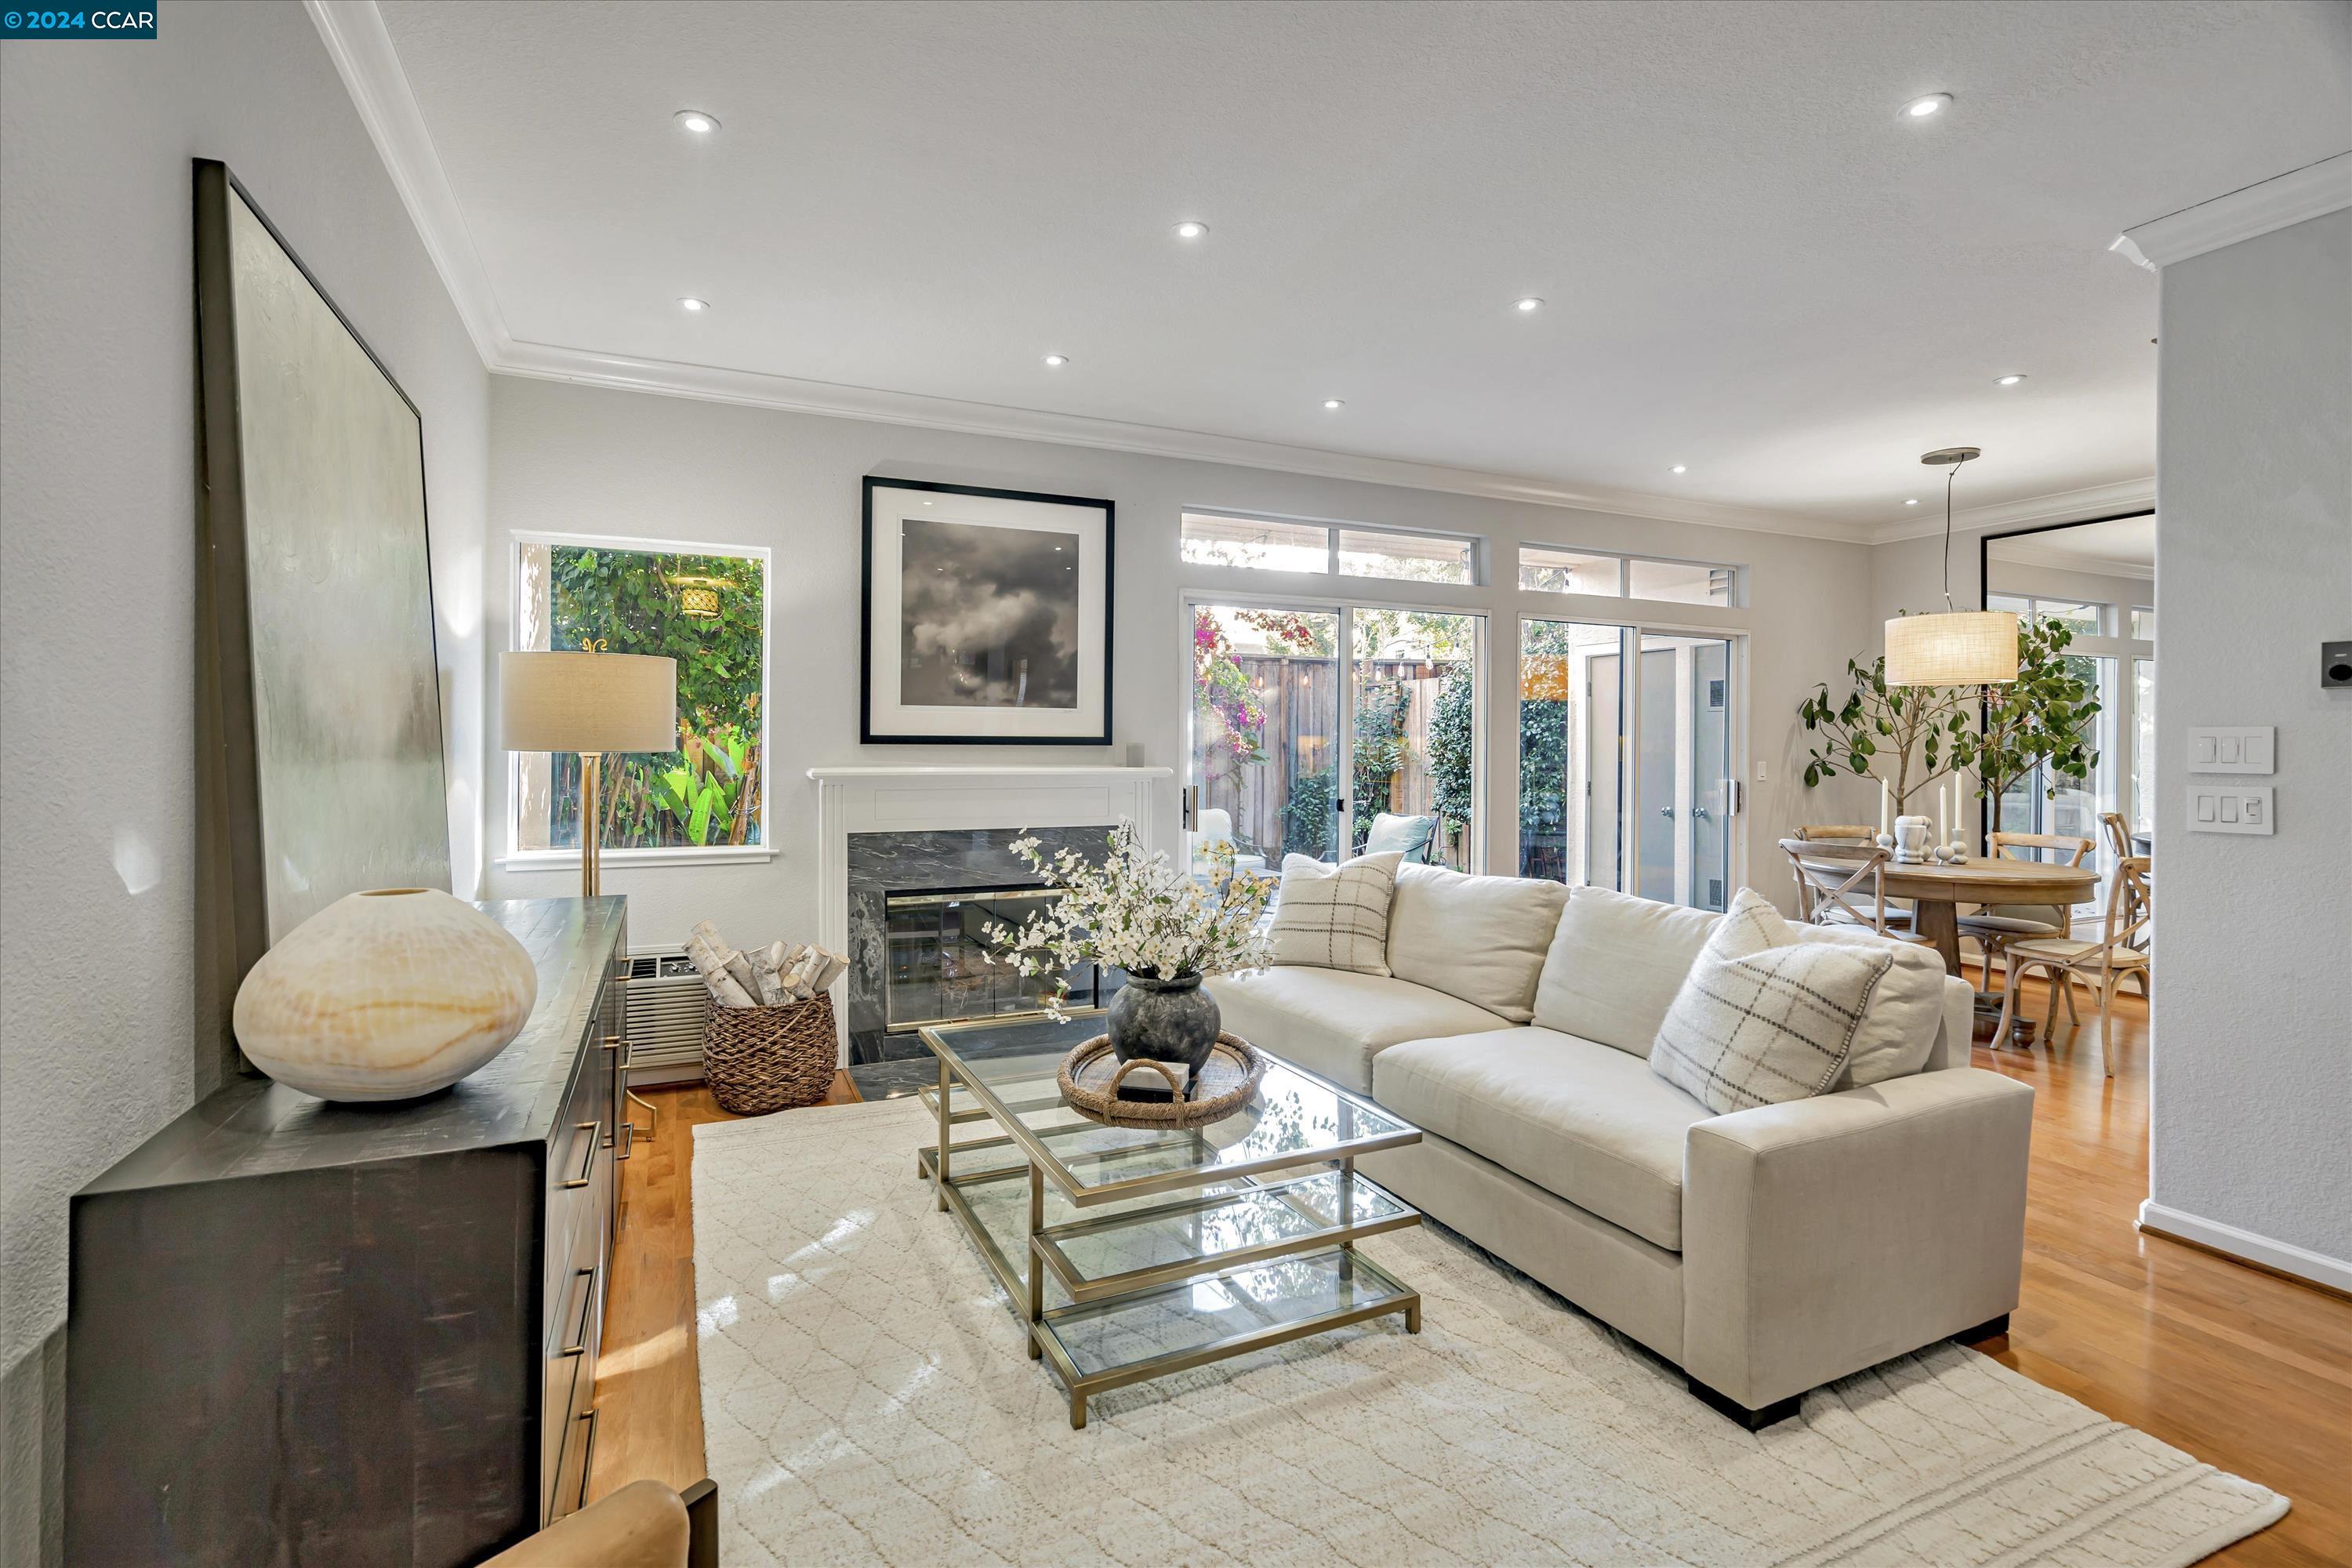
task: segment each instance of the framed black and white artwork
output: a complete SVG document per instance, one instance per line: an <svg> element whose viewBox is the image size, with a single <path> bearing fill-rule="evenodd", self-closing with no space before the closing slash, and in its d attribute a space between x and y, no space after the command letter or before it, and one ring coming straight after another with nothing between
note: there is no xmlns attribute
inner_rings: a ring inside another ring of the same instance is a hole
<svg viewBox="0 0 2352 1568"><path fill-rule="evenodd" d="M864 633L861 740L867 743L1108 744L1111 739L1110 659L1114 509L1110 500L869 477L864 480Z"/></svg>

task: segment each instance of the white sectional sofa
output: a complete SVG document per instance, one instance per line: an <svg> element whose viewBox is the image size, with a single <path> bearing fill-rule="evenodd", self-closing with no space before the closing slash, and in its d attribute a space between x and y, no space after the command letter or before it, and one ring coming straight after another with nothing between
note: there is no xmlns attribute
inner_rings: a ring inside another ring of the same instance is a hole
<svg viewBox="0 0 2352 1568"><path fill-rule="evenodd" d="M1718 1115L1650 1070L1650 1043L1718 916L1603 890L1405 866L1391 909L1388 976L1286 966L1211 982L1228 1029L1395 1110L1424 1130L1421 1144L1365 1158L1360 1168L1405 1199L1684 1369L1692 1393L1753 1429L1792 1415L1806 1390L1942 1339L1998 1331L2019 1297L2032 1090L2021 1083L1968 1066L1972 995L1964 981L1947 979L1942 1020L1917 1071L1882 1060L1855 1064L1830 1094ZM1880 942L1867 933L1805 928L1804 940Z"/></svg>

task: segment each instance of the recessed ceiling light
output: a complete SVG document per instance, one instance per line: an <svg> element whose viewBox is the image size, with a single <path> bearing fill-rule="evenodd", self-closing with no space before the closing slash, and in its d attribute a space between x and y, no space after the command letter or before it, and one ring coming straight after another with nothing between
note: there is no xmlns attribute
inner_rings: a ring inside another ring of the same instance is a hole
<svg viewBox="0 0 2352 1568"><path fill-rule="evenodd" d="M681 297L678 301L679 307L690 313L698 313L709 310L710 307L708 301L695 297Z"/></svg>
<svg viewBox="0 0 2352 1568"><path fill-rule="evenodd" d="M1193 220L1186 220L1174 226L1173 231L1177 237L1187 240L1196 240L1204 237L1209 232L1206 224Z"/></svg>
<svg viewBox="0 0 2352 1568"><path fill-rule="evenodd" d="M1670 472L1676 475L1681 475L1687 472L1687 466L1677 464L1670 468Z"/></svg>
<svg viewBox="0 0 2352 1568"><path fill-rule="evenodd" d="M683 109L673 117L684 130L699 136L707 136L714 133L720 128L719 121L714 117L703 111Z"/></svg>
<svg viewBox="0 0 2352 1568"><path fill-rule="evenodd" d="M1057 368L1066 365L1069 362L1067 356L1058 353L1049 353L1044 356L1043 363L1049 367Z"/></svg>
<svg viewBox="0 0 2352 1568"><path fill-rule="evenodd" d="M1343 401L1336 398L1326 398L1322 404L1322 407L1328 411L1336 411L1344 406Z"/></svg>
<svg viewBox="0 0 2352 1568"><path fill-rule="evenodd" d="M2027 378L2023 374L2011 374L1998 377L1996 384L2002 386L2011 386L2021 383Z"/></svg>
<svg viewBox="0 0 2352 1568"><path fill-rule="evenodd" d="M1530 313L1542 308L1544 301L1538 297L1525 297L1516 301L1515 309L1523 313Z"/></svg>
<svg viewBox="0 0 2352 1568"><path fill-rule="evenodd" d="M1906 506L1916 506L1920 503L1916 498L1906 499L1904 504Z"/></svg>
<svg viewBox="0 0 2352 1568"><path fill-rule="evenodd" d="M1937 92L1926 95L1912 100L1905 105L1901 112L1904 119L1916 121L1931 118L1938 114L1950 105L1953 100L1949 93Z"/></svg>

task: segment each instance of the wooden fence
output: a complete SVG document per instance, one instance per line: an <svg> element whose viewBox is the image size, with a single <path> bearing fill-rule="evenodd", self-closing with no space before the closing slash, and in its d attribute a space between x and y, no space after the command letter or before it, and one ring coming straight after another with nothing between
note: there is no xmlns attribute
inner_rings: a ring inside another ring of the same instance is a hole
<svg viewBox="0 0 2352 1568"><path fill-rule="evenodd" d="M1234 660L1258 692L1265 719L1259 737L1264 761L1235 763L1230 747L1218 745L1203 774L1202 805L1228 811L1240 844L1276 862L1284 850L1316 850L1286 822L1284 813L1297 781L1335 767L1339 751L1336 723L1354 719L1338 714L1338 660L1328 658L1238 655ZM1435 782L1429 765L1428 740L1447 665L1426 661L1373 660L1358 664L1359 695L1371 684L1402 684L1408 694L1402 724L1404 755L1390 780L1389 810L1399 815L1429 815L1434 808ZM1359 809L1358 834L1369 829L1370 813ZM1352 781L1342 781L1336 794L1349 794Z"/></svg>

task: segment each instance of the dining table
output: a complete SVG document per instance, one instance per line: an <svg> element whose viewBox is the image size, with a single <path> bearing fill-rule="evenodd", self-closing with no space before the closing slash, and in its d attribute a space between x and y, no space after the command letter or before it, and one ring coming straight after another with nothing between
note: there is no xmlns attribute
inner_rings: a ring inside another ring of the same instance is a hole
<svg viewBox="0 0 2352 1568"><path fill-rule="evenodd" d="M1960 976L1958 905L2071 906L2091 900L2099 881L2096 868L2007 858L1972 858L1958 863L1888 861L1885 868L1885 896L1913 901L1915 931L1937 949L1949 975ZM1977 992L1978 1035L1990 1039L2000 1010L2000 995L1979 987ZM1841 863L1825 858L1822 865L1835 869Z"/></svg>

